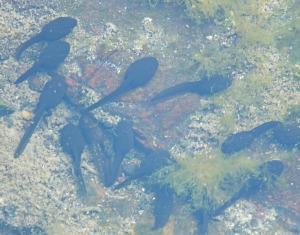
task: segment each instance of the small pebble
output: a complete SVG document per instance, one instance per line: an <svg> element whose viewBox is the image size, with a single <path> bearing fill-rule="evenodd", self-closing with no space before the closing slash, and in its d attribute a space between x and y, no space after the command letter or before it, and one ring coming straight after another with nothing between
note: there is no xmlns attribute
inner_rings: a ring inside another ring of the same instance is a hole
<svg viewBox="0 0 300 235"><path fill-rule="evenodd" d="M23 119L29 121L32 117L32 113L28 111L24 110L23 110L21 114Z"/></svg>

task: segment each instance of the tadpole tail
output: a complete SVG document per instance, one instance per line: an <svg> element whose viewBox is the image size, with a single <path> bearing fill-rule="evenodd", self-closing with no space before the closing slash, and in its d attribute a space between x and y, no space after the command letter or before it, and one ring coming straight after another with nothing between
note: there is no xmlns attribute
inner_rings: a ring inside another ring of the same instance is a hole
<svg viewBox="0 0 300 235"><path fill-rule="evenodd" d="M135 178L130 178L129 176L129 178L125 180L117 185L113 187L113 190L117 190L127 186L131 184L131 183L134 179Z"/></svg>
<svg viewBox="0 0 300 235"><path fill-rule="evenodd" d="M36 112L34 119L31 122L30 126L26 129L24 134L20 142L15 151L14 156L16 158L17 158L21 155L29 141L35 129L42 117L44 113L43 110Z"/></svg>
<svg viewBox="0 0 300 235"><path fill-rule="evenodd" d="M24 81L36 73L37 73L38 69L38 67L35 63L34 65L19 77L19 78L13 83L18 84Z"/></svg>
<svg viewBox="0 0 300 235"><path fill-rule="evenodd" d="M87 108L86 109L85 111L88 112L93 110L101 106L110 102L116 101L123 93L118 87L117 89L106 96L102 98L98 101Z"/></svg>
<svg viewBox="0 0 300 235"><path fill-rule="evenodd" d="M251 130L251 131L255 136L259 136L267 131L283 124L279 121L270 121L265 123L264 123L258 126Z"/></svg>
<svg viewBox="0 0 300 235"><path fill-rule="evenodd" d="M110 166L108 163L108 159L106 159L106 156L104 156L101 150L103 146L102 145L97 143L94 143L88 146L88 147L92 161L97 171L99 180L101 182L106 186L109 184L107 178L111 175L108 172Z"/></svg>
<svg viewBox="0 0 300 235"><path fill-rule="evenodd" d="M23 52L29 47L33 44L37 42L41 41L41 36L42 35L38 34L35 36L23 43L17 48L15 56L16 59L19 60Z"/></svg>
<svg viewBox="0 0 300 235"><path fill-rule="evenodd" d="M87 195L86 185L85 184L81 169L80 168L75 166L74 169L74 175L76 179L77 187L77 192L78 196L82 199L85 199Z"/></svg>
<svg viewBox="0 0 300 235"><path fill-rule="evenodd" d="M208 227L210 219L211 219L206 209L201 208L197 210L193 213L193 214L197 222L197 235L208 235Z"/></svg>
<svg viewBox="0 0 300 235"><path fill-rule="evenodd" d="M213 213L213 216L217 216L221 214L228 208L232 206L239 198L237 194L234 195L234 196L229 199L217 208L215 210Z"/></svg>
<svg viewBox="0 0 300 235"><path fill-rule="evenodd" d="M171 98L173 96L182 95L180 94L191 92L195 92L196 90L196 83L194 82L186 82L182 83L166 89L162 91L156 95L150 100L150 104L154 105L161 101Z"/></svg>
<svg viewBox="0 0 300 235"><path fill-rule="evenodd" d="M121 165L122 160L121 159L119 156L115 155L116 156L110 156L106 158L104 158L103 165L103 183L105 187L109 187L113 185L116 181L119 175L119 173Z"/></svg>

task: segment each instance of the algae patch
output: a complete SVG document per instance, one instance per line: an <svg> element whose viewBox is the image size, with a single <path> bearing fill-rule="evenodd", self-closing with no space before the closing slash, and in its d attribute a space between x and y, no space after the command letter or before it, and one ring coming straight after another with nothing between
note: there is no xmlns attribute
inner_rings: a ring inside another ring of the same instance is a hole
<svg viewBox="0 0 300 235"><path fill-rule="evenodd" d="M251 173L255 173L258 163L257 161L249 158L247 156L239 155L233 158L228 159L224 159L220 153L213 153L209 156L201 156L201 155L190 158L185 158L178 161L178 164L165 168L155 174L153 177L161 183L170 185L175 191L178 196L183 199L191 202L192 208L204 208L211 209L216 207L223 201L229 198L232 194L232 192L236 192L240 186Z"/></svg>

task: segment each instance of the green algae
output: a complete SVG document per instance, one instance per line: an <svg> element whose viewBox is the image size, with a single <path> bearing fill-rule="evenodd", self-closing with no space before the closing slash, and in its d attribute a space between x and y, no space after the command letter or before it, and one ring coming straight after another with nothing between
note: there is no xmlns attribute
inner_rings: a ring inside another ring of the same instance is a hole
<svg viewBox="0 0 300 235"><path fill-rule="evenodd" d="M218 174L215 173L215 181L211 176L209 181L206 183L207 176L200 177L201 181L197 178L187 178L186 185L184 179L185 173L190 175L197 174L196 169L194 169L193 164L200 167L200 161L202 165L202 158L200 156L192 161L184 160L185 164L180 162L179 166L181 167L182 174L174 175L181 181L177 182L173 182L169 174L167 180L176 186L181 196L185 195L184 190L196 187L193 197L202 196L201 200L195 201L195 205L205 204L210 199L216 204L230 194L229 190L231 187L236 190L237 186L242 182L238 180L243 178L238 174L244 175L243 171L236 169L231 170L237 170L236 175L224 174L229 171L222 172ZM226 112L223 116L227 118L221 121L226 125L226 132L231 133L238 122L235 114L236 108L232 103L237 102L243 105L261 105L263 100L261 95L263 90L268 88L272 81L271 73L264 75L260 74L261 70L255 69L247 72L244 79L241 81L238 80L228 92L214 97L213 102L223 107ZM200 61L201 70L205 70L209 73L215 73L215 71L220 71L224 74L228 73L233 69L243 69L244 62L247 62L248 58L252 59L254 55L251 53L252 45L246 45L246 42L264 42L265 44L273 41L274 34L270 34L262 29L259 31L254 31L246 37L248 40L240 41L237 47L221 49L217 43L214 50L207 49L205 56L201 52L196 51L194 57L195 61ZM226 22L227 17L233 17L230 19L235 19L236 15L232 15L219 6L212 12L210 17L215 21L227 23L234 26L236 21ZM247 27L252 30L256 28L250 23L239 31L242 36L247 32ZM262 59L257 61L257 65L268 62L268 58L262 57ZM201 186L199 182L204 182L205 184L209 183L208 189ZM214 185L226 185L225 190L220 190L218 186L214 187ZM107 43L108 47L114 48L110 39ZM299 70L295 67L295 74L300 74ZM220 168L222 164L216 164L216 169ZM262 50L258 55L259 57L264 55ZM208 16L203 13L203 19ZM197 184L189 183L194 180ZM280 48L284 50L288 45ZM221 191L221 197L217 194ZM230 180L234 178L234 183ZM238 25L239 28L244 25ZM124 47L130 47L129 44ZM248 172L247 168L244 173ZM235 51L240 48L240 51ZM225 99L230 96L230 99ZM218 184L217 182L223 182Z"/></svg>
<svg viewBox="0 0 300 235"><path fill-rule="evenodd" d="M244 65L247 60L242 51L235 48L222 48L215 42L208 42L204 50L198 53L194 53L194 60L200 63L199 67L199 71L205 71L208 75L214 74L217 72L220 74L225 75L229 74L233 69L241 69Z"/></svg>
<svg viewBox="0 0 300 235"><path fill-rule="evenodd" d="M267 101L265 96L266 92L274 89L274 81L279 81L281 76L288 76L299 80L300 76L300 18L299 1L290 0L277 2L276 4L271 1L266 0L262 1L243 1L221 0L214 1L208 0L185 0L184 4L187 14L196 22L200 25L213 23L218 27L213 27L210 38L205 43L204 49L195 52L193 59L199 64L198 72L213 74L217 72L221 74L231 74L233 71L241 74L239 77L234 79L233 85L225 92L216 96L212 97L213 103L224 111L220 113L224 136L232 132L239 121L237 107L243 108L244 116L251 117L255 111L257 116L266 106ZM278 96L279 102L284 104L280 111L268 108L268 113L265 118L272 119L283 119L289 110L289 105L283 97ZM232 30L238 36L233 44L225 46L219 41L212 36L225 33ZM176 2L168 0L167 2Z"/></svg>
<svg viewBox="0 0 300 235"><path fill-rule="evenodd" d="M294 78L299 79L300 75L300 68L299 64L289 63L286 46L291 45L298 45L295 36L295 30L285 30L288 25L293 29L299 27L295 20L291 22L287 22L283 15L294 5L293 1L281 2L273 6L269 1L239 1L219 0L215 1L205 0L201 1L193 0L185 0L184 4L187 14L196 22L200 25L207 24L216 24L211 33L202 50L195 49L193 60L199 64L198 73L230 75L234 72L242 74L242 78L234 79L233 85L224 93L213 98L214 104L226 110L230 110L235 114L236 104L247 107L251 106L256 107L264 107L265 101L265 91L272 89L274 80L283 75L284 71L291 74ZM230 122L224 122L228 131L233 129L236 117L232 115L225 114L225 119ZM231 44L224 46L222 40L229 40L231 38L215 39L213 35L219 35L220 33L234 37ZM282 117L287 110L283 110L279 115L276 111L268 113L270 118ZM289 57L295 59L300 53L291 50ZM292 43L282 36L290 32ZM278 38L281 38L286 45L279 45Z"/></svg>
<svg viewBox="0 0 300 235"><path fill-rule="evenodd" d="M273 7L273 11L268 11L270 2L266 0L242 1L234 0L184 0L183 2L185 7L186 13L195 21L200 24L209 20L218 23L223 22L227 26L234 28L237 33L241 36L245 43L262 43L269 44L274 42L274 36L278 33L277 29L281 22L276 20L276 16L286 10L284 3L280 3ZM164 2L177 2L168 0Z"/></svg>
<svg viewBox="0 0 300 235"><path fill-rule="evenodd" d="M288 52L290 62L295 64L300 62L300 9L300 5L299 1L289 1L289 3L287 6L288 10L287 11L287 17L286 15L287 21L281 29L280 27L280 32L276 42L277 47Z"/></svg>
<svg viewBox="0 0 300 235"><path fill-rule="evenodd" d="M266 169L261 168L262 162L266 162L266 160L256 160L252 159L246 154L237 154L230 158L225 159L220 153L214 153L214 155L206 156L196 156L192 158L186 158L179 160L177 165L167 167L154 174L151 180L157 181L164 185L168 185L172 187L177 195L184 203L188 203L186 210L190 213L200 208L210 211L213 211L238 192L243 184L248 180L250 176L258 176L263 179L266 184L266 191L271 191L279 187L282 189L288 185L285 178L281 177L274 180L274 176ZM288 153L284 154L288 159Z"/></svg>
<svg viewBox="0 0 300 235"><path fill-rule="evenodd" d="M221 153L214 153L209 156L196 156L192 158L186 158L178 160L178 164L176 165L166 167L154 174L153 179L163 184L166 184L171 186L179 197L191 202L193 208L201 208L212 209L217 207L222 202L226 200L231 196L233 192L237 192L242 184L250 174L255 174L259 161L254 160L242 154L240 154L232 158L226 159L223 157Z"/></svg>
<svg viewBox="0 0 300 235"><path fill-rule="evenodd" d="M279 39L277 45L280 49L284 49L288 51L290 63L300 63L300 26L297 30L297 28L291 28L291 31L287 32L283 37ZM299 23L300 25L300 20Z"/></svg>

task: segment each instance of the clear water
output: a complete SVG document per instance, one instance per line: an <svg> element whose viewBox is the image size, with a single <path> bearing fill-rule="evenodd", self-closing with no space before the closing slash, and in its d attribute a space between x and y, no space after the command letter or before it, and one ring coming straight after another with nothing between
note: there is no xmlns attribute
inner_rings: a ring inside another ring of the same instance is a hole
<svg viewBox="0 0 300 235"><path fill-rule="evenodd" d="M204 1L202 5L197 1L154 1L86 0L16 1L8 0L0 3L0 137L0 175L1 179L0 210L0 234L185 234L298 234L300 230L299 143L299 98L299 2L265 1L260 2ZM55 52L42 52L51 43L48 39L34 44L25 50L18 61L15 57L16 49L24 42L40 32L44 25L59 16L68 16L77 20L77 25L63 40L70 44L70 53L62 62ZM14 154L23 135L34 119L34 115L41 116L23 152L15 159ZM106 104L90 112L92 116L83 116L83 110L121 86L121 90ZM56 76L53 71L61 75L68 87L63 100L59 96L61 87L44 85ZM29 79L17 85L13 82L35 63L38 69ZM169 87L170 97L151 104L151 99ZM144 57L157 59L158 67L144 61ZM68 123L70 128L62 134L62 130ZM48 65L57 63L57 69ZM261 126L271 120L276 122Z"/></svg>

